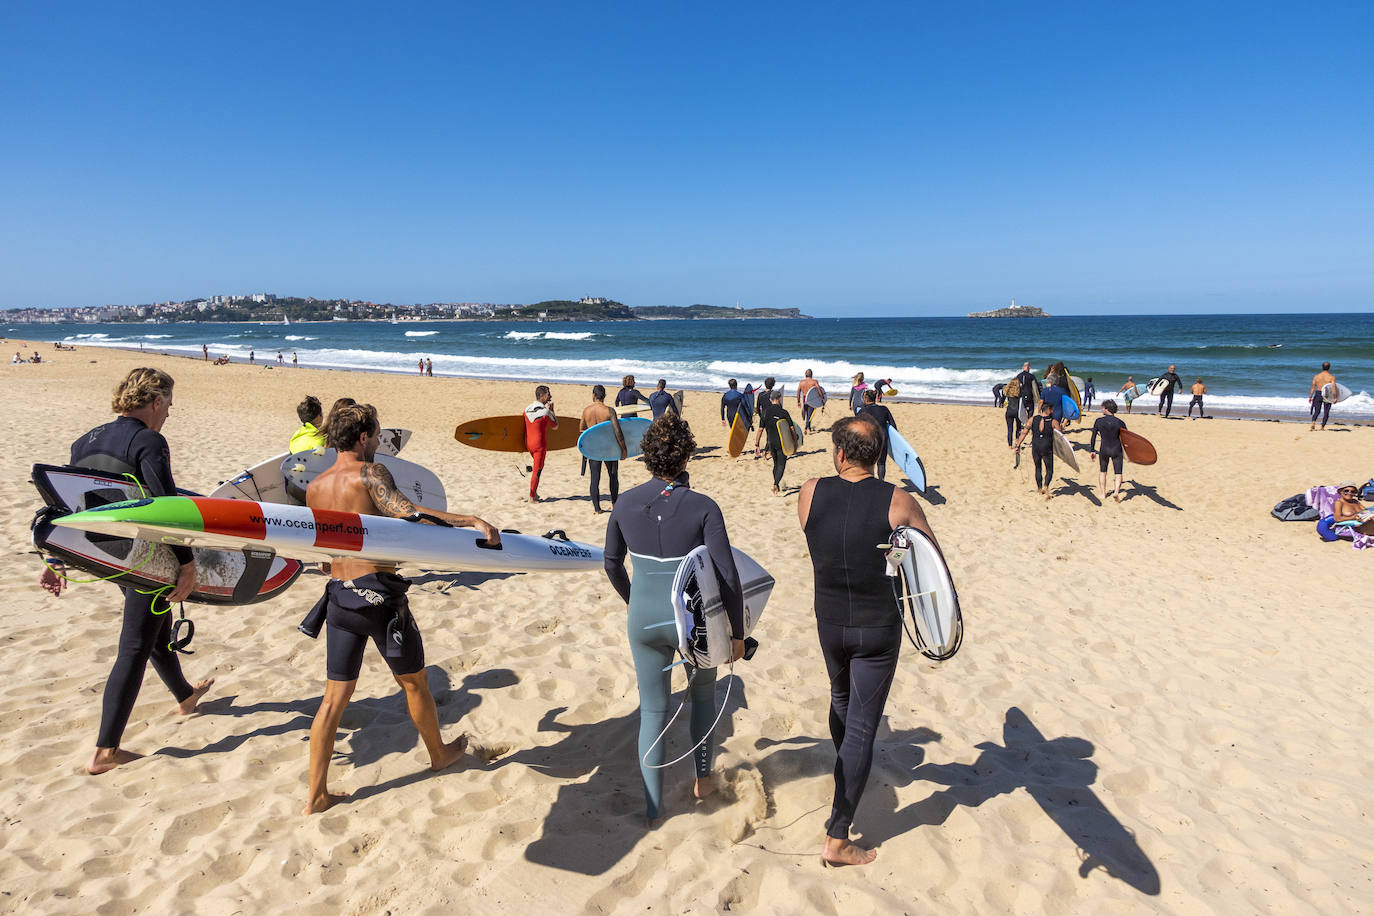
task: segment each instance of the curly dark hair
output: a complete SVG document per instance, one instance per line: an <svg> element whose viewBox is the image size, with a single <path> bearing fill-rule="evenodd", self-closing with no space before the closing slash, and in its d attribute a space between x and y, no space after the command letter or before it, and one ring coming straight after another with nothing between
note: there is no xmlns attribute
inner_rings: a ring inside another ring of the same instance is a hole
<svg viewBox="0 0 1374 916"><path fill-rule="evenodd" d="M362 404L353 404L332 410L326 425L326 439L328 447L340 450L352 449L364 435L375 434L379 428L378 418L376 410L372 405Z"/></svg>
<svg viewBox="0 0 1374 916"><path fill-rule="evenodd" d="M668 411L654 421L644 434L641 444L646 468L656 477L672 480L682 473L696 448L696 442L689 425L674 412Z"/></svg>
<svg viewBox="0 0 1374 916"><path fill-rule="evenodd" d="M855 416L843 417L832 425L832 442L837 450L843 451L848 460L863 467L874 467L884 445L883 431L879 427L877 421L867 414L860 414Z"/></svg>

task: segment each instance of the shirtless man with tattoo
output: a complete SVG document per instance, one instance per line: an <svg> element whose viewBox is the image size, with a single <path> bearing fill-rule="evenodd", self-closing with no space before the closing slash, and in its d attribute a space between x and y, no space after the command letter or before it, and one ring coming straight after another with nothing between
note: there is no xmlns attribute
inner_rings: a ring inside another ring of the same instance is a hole
<svg viewBox="0 0 1374 916"><path fill-rule="evenodd" d="M319 813L347 796L327 790L327 777L339 723L356 686L367 641L373 640L405 694L409 713L429 753L431 769L438 771L462 759L467 748L466 734L446 744L440 734L436 705L426 681L422 640L404 597L410 583L395 573L395 567L347 557L334 557L330 565L331 580L326 590L327 678L324 695L312 725L309 742L309 788L303 814ZM328 445L338 451L335 464L312 481L307 491L307 505L316 508L401 518L423 513L455 527L475 527L490 544L500 544L499 530L481 519L417 506L398 491L387 467L372 462L380 442L378 417L373 406L353 404L333 409L325 429Z"/></svg>

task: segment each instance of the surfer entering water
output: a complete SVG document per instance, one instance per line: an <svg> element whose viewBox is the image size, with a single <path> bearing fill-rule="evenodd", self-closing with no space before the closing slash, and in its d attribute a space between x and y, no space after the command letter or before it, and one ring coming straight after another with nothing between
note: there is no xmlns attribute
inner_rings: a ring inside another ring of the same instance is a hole
<svg viewBox="0 0 1374 916"><path fill-rule="evenodd" d="M638 756L645 795L646 816L653 827L662 816L663 762L667 752L662 737L668 718L671 667L677 650L670 591L680 560L699 546L706 545L719 580L731 634L732 662L745 656L742 589L721 510L711 498L690 489L685 468L697 445L687 423L671 412L654 421L643 437L644 461L653 478L623 494L613 510L607 526L604 561L609 582L628 605L627 630L637 678L639 698ZM692 754L696 776L694 795L703 799L717 790L710 778L713 749L709 736L717 715L715 696L716 669L687 666L691 740L697 745ZM627 551L635 554L633 583L624 566Z"/></svg>
<svg viewBox="0 0 1374 916"><path fill-rule="evenodd" d="M920 507L906 490L876 479L872 470L885 441L874 419L863 414L838 420L832 429L834 476L809 479L802 487L798 508L799 521L807 539L814 568L814 607L821 650L830 680L829 728L837 756L834 771L835 788L821 858L823 865L865 865L874 861L877 852L851 843L848 835L871 769L874 741L896 670L902 636L902 614L886 570L885 554L874 546L886 542L897 527L907 524L935 538Z"/></svg>
<svg viewBox="0 0 1374 916"><path fill-rule="evenodd" d="M1170 416L1175 389L1182 389L1182 381L1176 372L1176 366L1171 364L1166 372L1160 376L1158 380L1167 382L1159 395L1159 402L1156 415L1161 415L1166 418Z"/></svg>
<svg viewBox="0 0 1374 916"><path fill-rule="evenodd" d="M166 594L144 594L133 588L120 586L124 597L123 619L116 657L104 689L96 752L86 770L96 776L141 756L121 749L121 738L133 710L149 660L176 700L178 713L191 714L214 681L206 678L193 686L184 677L177 653L169 646L172 632L170 606L185 599L196 587L196 569L191 549L178 546L171 548L180 566L175 584ZM161 432L173 404L173 378L156 368L132 369L114 391L111 408L120 417L89 432L71 444L70 465L134 476L148 496L173 496L177 493L170 466L169 448ZM55 594L60 591L60 581L50 565L39 582Z"/></svg>
<svg viewBox="0 0 1374 916"><path fill-rule="evenodd" d="M526 438L526 447L532 458L529 495L529 502L539 502L538 488L547 453L547 429L558 427L558 419L555 412L550 388L545 385L538 385L535 390L535 401L525 408L524 415Z"/></svg>
<svg viewBox="0 0 1374 916"><path fill-rule="evenodd" d="M593 403L584 408L581 418L580 431L584 431L602 422L610 421L623 459L627 456L626 443L615 411L604 403L606 388L598 383L592 388ZM607 473L611 504L613 508L619 495L618 467L619 461L588 460L590 471L590 491L595 515L603 512L599 488L603 463Z"/></svg>
<svg viewBox="0 0 1374 916"><path fill-rule="evenodd" d="M1036 415L1018 438L1012 450L1018 452L1026 437L1031 435L1032 453L1034 463L1037 492L1043 492L1047 501L1051 498L1050 489L1054 467L1054 433L1059 427L1059 422L1054 417L1051 403L1047 400L1042 400Z"/></svg>
<svg viewBox="0 0 1374 916"><path fill-rule="evenodd" d="M312 723L309 742L309 785L303 814L319 813L346 796L328 792L327 777L339 724L357 684L368 639L374 642L405 694L408 711L429 753L431 770L440 770L462 759L467 748L466 734L446 744L441 737L435 702L426 681L422 638L407 605L406 593L410 583L396 574L395 567L355 557L332 557L329 583L326 589L327 679L323 698ZM493 546L500 544L499 530L479 518L448 513L415 505L399 492L386 466L372 462L380 442L378 417L372 405L352 405L333 410L326 429L328 445L338 451L335 463L311 482L306 493L309 508L402 518L423 514L453 526L475 528Z"/></svg>
<svg viewBox="0 0 1374 916"><path fill-rule="evenodd" d="M1321 371L1314 375L1309 393L1309 397L1311 412L1311 423L1310 430L1315 430L1317 422L1320 416L1321 428L1324 430L1329 418L1331 403L1324 398L1323 391L1325 385L1335 385L1335 376L1330 372L1331 366L1330 361L1322 363Z"/></svg>
<svg viewBox="0 0 1374 916"><path fill-rule="evenodd" d="M809 368L805 370L804 377L797 385L797 405L802 409L804 430L809 433L812 429L812 417L816 409L809 401L808 395L814 389L820 389L819 394L820 404L824 404L824 392L819 383L813 376L813 370Z"/></svg>
<svg viewBox="0 0 1374 916"><path fill-rule="evenodd" d="M1114 501L1120 504L1123 472L1124 451L1120 437L1121 431L1127 428L1125 423L1116 417L1117 405L1113 399L1108 399L1102 403L1103 416L1096 420L1092 428L1090 444L1090 457L1099 457L1100 481L1104 502L1107 496L1107 471L1109 460L1112 465L1115 478ZM1100 454L1097 449L1097 442L1100 434L1102 442Z"/></svg>

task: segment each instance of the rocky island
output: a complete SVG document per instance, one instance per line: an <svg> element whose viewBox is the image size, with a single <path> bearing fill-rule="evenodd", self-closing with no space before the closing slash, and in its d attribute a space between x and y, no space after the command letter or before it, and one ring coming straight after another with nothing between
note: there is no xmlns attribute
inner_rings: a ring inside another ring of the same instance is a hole
<svg viewBox="0 0 1374 916"><path fill-rule="evenodd" d="M1053 317L1037 307L1029 306L1018 306L1013 299L1010 306L989 311L968 313L968 317L973 318L1040 318Z"/></svg>

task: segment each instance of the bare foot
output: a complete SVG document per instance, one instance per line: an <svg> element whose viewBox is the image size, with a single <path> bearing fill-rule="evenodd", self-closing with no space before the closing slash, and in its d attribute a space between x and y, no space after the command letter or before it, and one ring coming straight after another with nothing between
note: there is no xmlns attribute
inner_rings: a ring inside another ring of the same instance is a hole
<svg viewBox="0 0 1374 916"><path fill-rule="evenodd" d="M208 678L195 685L191 696L178 704L177 711L183 715L188 715L194 712L197 708L199 701L214 683L214 678Z"/></svg>
<svg viewBox="0 0 1374 916"><path fill-rule="evenodd" d="M539 496L529 496L529 503L538 503L541 501Z"/></svg>
<svg viewBox="0 0 1374 916"><path fill-rule="evenodd" d="M99 775L122 765L141 758L141 755L117 747L115 748L98 748L87 770L90 775Z"/></svg>
<svg viewBox="0 0 1374 916"><path fill-rule="evenodd" d="M1119 494L1114 496L1114 501L1118 504L1122 502L1122 498Z"/></svg>
<svg viewBox="0 0 1374 916"><path fill-rule="evenodd" d="M453 741L443 745L443 753L440 758L431 760L431 770L440 771L462 759L465 755L468 743L467 735L463 734Z"/></svg>
<svg viewBox="0 0 1374 916"><path fill-rule="evenodd" d="M596 508L594 507L593 511L595 515L604 514L605 510L600 508Z"/></svg>
<svg viewBox="0 0 1374 916"><path fill-rule="evenodd" d="M847 840L843 840L827 837L821 856L822 864L836 867L854 865L864 865L872 863L877 857L877 850L867 850L860 847Z"/></svg>
<svg viewBox="0 0 1374 916"><path fill-rule="evenodd" d="M347 793L330 793L326 791L323 795L309 799L301 814L308 815L322 812L337 803L344 801L348 798Z"/></svg>
<svg viewBox="0 0 1374 916"><path fill-rule="evenodd" d="M719 790L713 781L709 776L696 779L693 791L694 796L698 799L705 799L715 794Z"/></svg>
<svg viewBox="0 0 1374 916"><path fill-rule="evenodd" d="M665 822L666 818L662 816L657 816L659 817L646 818L646 828L649 830L657 830Z"/></svg>

